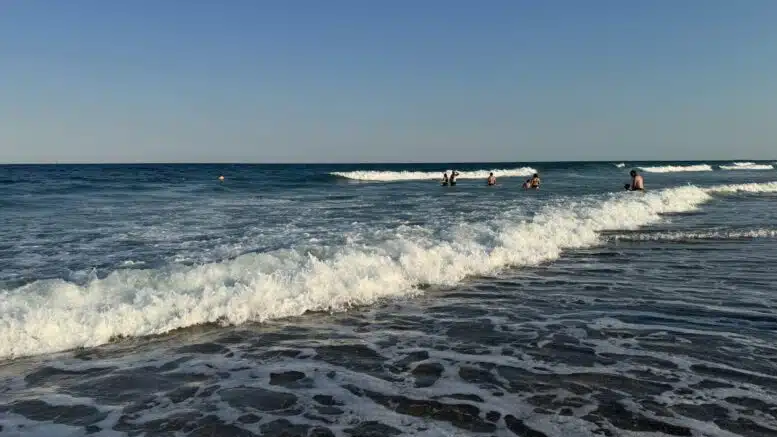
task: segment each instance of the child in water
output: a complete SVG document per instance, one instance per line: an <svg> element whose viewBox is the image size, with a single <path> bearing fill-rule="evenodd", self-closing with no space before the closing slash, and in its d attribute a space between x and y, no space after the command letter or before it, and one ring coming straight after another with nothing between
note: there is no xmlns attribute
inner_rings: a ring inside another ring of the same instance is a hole
<svg viewBox="0 0 777 437"><path fill-rule="evenodd" d="M523 186L526 189L532 188L533 189L539 189L540 187L541 181L539 176L536 172L530 179L527 179Z"/></svg>

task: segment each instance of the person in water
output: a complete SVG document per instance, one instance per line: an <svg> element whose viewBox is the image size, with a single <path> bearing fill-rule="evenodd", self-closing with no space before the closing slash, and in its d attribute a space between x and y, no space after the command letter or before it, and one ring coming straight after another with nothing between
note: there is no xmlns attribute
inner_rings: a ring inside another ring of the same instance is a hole
<svg viewBox="0 0 777 437"><path fill-rule="evenodd" d="M490 186L496 185L496 179L493 173L494 172L490 172L489 176L487 180L487 185Z"/></svg>
<svg viewBox="0 0 777 437"><path fill-rule="evenodd" d="M454 170L452 170L449 180L450 185L452 186L456 185L456 179L459 175L459 173Z"/></svg>
<svg viewBox="0 0 777 437"><path fill-rule="evenodd" d="M448 186L449 182L449 180L447 172L446 171L443 175L441 183L442 186Z"/></svg>
<svg viewBox="0 0 777 437"><path fill-rule="evenodd" d="M631 178L631 183L625 185L625 188L630 191L644 191L644 180L642 176L638 174L637 170L631 170L630 174Z"/></svg>
<svg viewBox="0 0 777 437"><path fill-rule="evenodd" d="M524 183L524 188L526 188L539 189L540 187L541 181L539 176L536 172L533 176Z"/></svg>

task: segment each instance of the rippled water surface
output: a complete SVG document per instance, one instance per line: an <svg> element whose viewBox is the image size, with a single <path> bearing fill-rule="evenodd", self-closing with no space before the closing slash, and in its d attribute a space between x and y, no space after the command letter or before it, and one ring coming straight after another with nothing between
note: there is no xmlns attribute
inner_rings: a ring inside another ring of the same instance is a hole
<svg viewBox="0 0 777 437"><path fill-rule="evenodd" d="M456 187L439 187L437 175L453 166L423 165L345 166L0 166L0 360L0 435L309 436L591 436L596 435L777 436L777 176L771 162L613 163L468 164L455 166L463 175ZM638 194L619 191L632 168L643 168L648 192ZM521 182L536 171L544 178L541 191L523 191ZM482 176L497 169L498 187L486 187Z"/></svg>

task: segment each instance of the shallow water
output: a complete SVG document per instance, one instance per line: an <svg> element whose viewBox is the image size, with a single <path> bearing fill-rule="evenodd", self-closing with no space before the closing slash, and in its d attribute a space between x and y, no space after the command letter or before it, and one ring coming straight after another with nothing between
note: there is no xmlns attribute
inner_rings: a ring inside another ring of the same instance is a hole
<svg viewBox="0 0 777 437"><path fill-rule="evenodd" d="M198 166L0 167L0 180L5 188L0 212L10 225L0 229L0 355L0 433L4 435L411 435L434 436L467 435L777 435L777 334L776 173L756 168L722 170L733 163L634 163L620 169L613 163L542 163L456 166L460 172L509 168L521 174L540 170L545 182L539 193L521 190L522 177L499 177L500 186L490 190L477 179L463 179L453 190L419 178L418 172L445 171L446 166L327 167ZM663 173L646 173L647 194L616 192L630 167L660 168ZM704 164L713 171L668 171ZM360 182L330 173L351 175L374 180Z"/></svg>

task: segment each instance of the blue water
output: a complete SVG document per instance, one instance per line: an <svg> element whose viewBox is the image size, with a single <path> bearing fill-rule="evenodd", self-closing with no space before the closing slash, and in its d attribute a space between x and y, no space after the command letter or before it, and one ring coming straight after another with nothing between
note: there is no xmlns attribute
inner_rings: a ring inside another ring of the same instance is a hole
<svg viewBox="0 0 777 437"><path fill-rule="evenodd" d="M171 429L157 418L188 414L177 432L269 433L281 428L304 435L318 429L323 435L391 435L394 431L412 435L527 435L527 428L548 435L583 435L652 432L678 435L777 435L776 378L777 262L777 175L772 162L741 164L710 162L610 162L326 165L100 165L0 166L0 360L0 376L8 388L0 391L0 433L53 435L161 433ZM630 168L642 169L646 193L623 192ZM434 413L441 405L469 404L461 420ZM454 168L463 175L455 187L440 187L439 175ZM541 190L524 190L520 184L535 171L543 177ZM485 176L494 169L499 185L486 187ZM334 396L338 403L322 406L315 396Z"/></svg>

